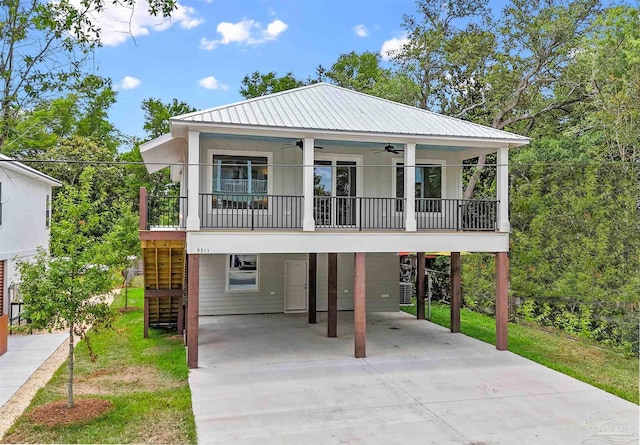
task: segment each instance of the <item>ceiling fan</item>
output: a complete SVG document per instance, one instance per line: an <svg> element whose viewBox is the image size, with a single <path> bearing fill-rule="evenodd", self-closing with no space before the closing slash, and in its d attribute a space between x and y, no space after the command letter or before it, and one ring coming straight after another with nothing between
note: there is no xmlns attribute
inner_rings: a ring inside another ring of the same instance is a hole
<svg viewBox="0 0 640 445"><path fill-rule="evenodd" d="M377 153L386 152L395 154L399 154L405 150L401 148L397 149L392 145L391 144L387 144L382 150L378 150Z"/></svg>
<svg viewBox="0 0 640 445"><path fill-rule="evenodd" d="M283 147L282 148L295 146L301 149L302 150L304 145L302 139L292 142L285 143ZM314 149L319 149L321 150L325 147L314 145Z"/></svg>

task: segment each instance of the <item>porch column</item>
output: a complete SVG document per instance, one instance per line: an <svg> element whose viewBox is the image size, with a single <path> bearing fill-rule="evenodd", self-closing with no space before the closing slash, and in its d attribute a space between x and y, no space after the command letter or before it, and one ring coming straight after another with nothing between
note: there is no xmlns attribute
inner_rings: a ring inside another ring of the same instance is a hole
<svg viewBox="0 0 640 445"><path fill-rule="evenodd" d="M196 131L188 131L188 137L187 160L188 165L187 172L187 198L188 196L186 227L187 230L200 230L199 206L200 196L199 198L200 172L200 148L199 137L200 133Z"/></svg>
<svg viewBox="0 0 640 445"><path fill-rule="evenodd" d="M425 282L425 257L424 252L417 252L416 257L417 264L416 285L416 313L417 319L421 320L425 320L425 290L424 286Z"/></svg>
<svg viewBox="0 0 640 445"><path fill-rule="evenodd" d="M327 332L328 337L337 337L337 253L328 253L328 328Z"/></svg>
<svg viewBox="0 0 640 445"><path fill-rule="evenodd" d="M198 368L198 355L199 305L199 255L191 253L188 257L188 279L187 302L187 363L189 368Z"/></svg>
<svg viewBox="0 0 640 445"><path fill-rule="evenodd" d="M460 318L461 296L461 256L460 252L450 252L450 287L451 285L450 294L451 296L450 301L450 332L455 333L460 333Z"/></svg>
<svg viewBox="0 0 640 445"><path fill-rule="evenodd" d="M497 211L497 229L501 232L510 232L509 212L508 208L509 200L508 162L508 148L499 148L497 152L497 170L496 174L497 184L497 200L499 201Z"/></svg>
<svg viewBox="0 0 640 445"><path fill-rule="evenodd" d="M496 301L495 305L496 333L496 349L501 350L508 350L508 273L509 261L507 252L496 252L495 256L496 264Z"/></svg>
<svg viewBox="0 0 640 445"><path fill-rule="evenodd" d="M354 352L356 358L362 358L366 357L366 290L365 286L366 272L366 260L365 253L355 253L354 256Z"/></svg>
<svg viewBox="0 0 640 445"><path fill-rule="evenodd" d="M313 324L317 323L316 313L317 299L317 285L316 281L317 277L317 253L309 253L308 256L308 323Z"/></svg>
<svg viewBox="0 0 640 445"><path fill-rule="evenodd" d="M315 226L314 217L313 213L314 205L313 199L314 195L314 138L304 138L303 143L303 198L304 202L303 217L303 231L315 231Z"/></svg>
<svg viewBox="0 0 640 445"><path fill-rule="evenodd" d="M405 231L415 232L417 230L417 226L415 214L415 160L416 156L415 152L416 148L416 144L409 143L405 144L404 167L405 165L404 174L404 191L406 200L405 207Z"/></svg>

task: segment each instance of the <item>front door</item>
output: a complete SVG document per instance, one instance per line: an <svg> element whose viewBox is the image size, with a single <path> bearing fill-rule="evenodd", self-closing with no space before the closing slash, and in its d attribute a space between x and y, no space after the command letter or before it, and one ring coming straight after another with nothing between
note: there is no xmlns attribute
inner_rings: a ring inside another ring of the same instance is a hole
<svg viewBox="0 0 640 445"><path fill-rule="evenodd" d="M285 312L306 312L307 308L307 281L308 277L307 268L307 261L286 261L285 266Z"/></svg>

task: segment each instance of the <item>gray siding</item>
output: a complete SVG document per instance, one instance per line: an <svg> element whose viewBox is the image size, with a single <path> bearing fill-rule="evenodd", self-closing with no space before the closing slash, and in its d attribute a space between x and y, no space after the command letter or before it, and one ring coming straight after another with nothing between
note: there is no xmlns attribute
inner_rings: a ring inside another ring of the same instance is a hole
<svg viewBox="0 0 640 445"><path fill-rule="evenodd" d="M284 284L285 260L307 260L307 254L261 254L260 259L260 290L251 292L226 292L225 273L225 255L200 255L200 315L217 315L263 313L284 313ZM399 273L398 258L395 254L381 253L368 253L366 259L366 278L367 312L399 311ZM353 254L338 254L338 310L353 310ZM318 254L317 299L317 307L319 311L327 311L327 254Z"/></svg>

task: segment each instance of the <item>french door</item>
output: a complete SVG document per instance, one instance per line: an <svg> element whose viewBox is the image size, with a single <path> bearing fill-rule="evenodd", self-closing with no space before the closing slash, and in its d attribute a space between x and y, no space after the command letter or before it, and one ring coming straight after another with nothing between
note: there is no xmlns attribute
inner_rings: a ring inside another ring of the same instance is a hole
<svg viewBox="0 0 640 445"><path fill-rule="evenodd" d="M356 227L358 212L356 201L358 186L358 175L357 160L320 159L315 161L314 176L314 218L317 227Z"/></svg>

